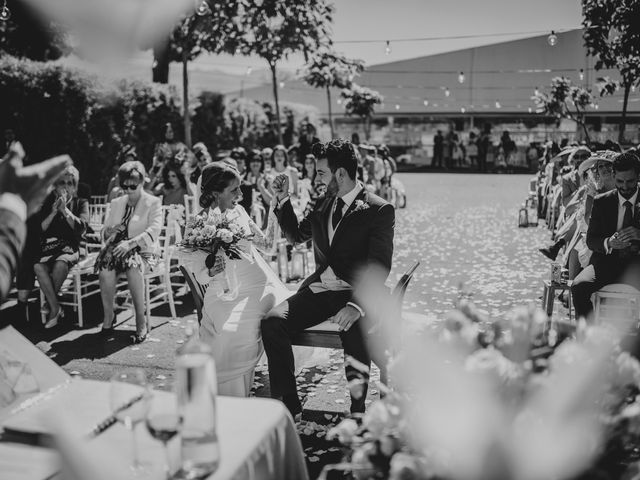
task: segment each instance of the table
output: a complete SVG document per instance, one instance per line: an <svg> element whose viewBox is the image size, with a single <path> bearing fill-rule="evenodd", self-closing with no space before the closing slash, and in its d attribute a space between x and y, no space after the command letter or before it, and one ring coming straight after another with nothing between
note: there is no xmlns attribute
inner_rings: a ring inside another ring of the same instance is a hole
<svg viewBox="0 0 640 480"><path fill-rule="evenodd" d="M308 476L302 448L294 423L288 411L281 402L269 399L252 398L217 397L218 434L221 452L221 461L218 469L208 480L277 480L293 479L307 480ZM140 458L142 462L152 462L156 470L147 478L156 479L163 479L161 468L164 464L164 454L161 443L150 436L144 426L140 424L137 431ZM120 452L120 458L131 458L131 446L130 433L120 424L116 424L93 441L99 450L112 449ZM176 470L179 457L179 435L170 442L170 449L172 460L172 468ZM174 395L166 392L154 392L155 395L169 396Z"/></svg>
<svg viewBox="0 0 640 480"><path fill-rule="evenodd" d="M309 480L302 448L294 423L288 411L281 402L269 399L256 398L217 397L218 432L221 453L219 469L209 476L207 480ZM112 426L95 438L88 440L73 434L73 411L55 412L59 442L59 447L75 475L55 475L54 480L84 479L101 480L120 480L129 479L130 475L128 468L132 459L131 434L119 423ZM139 458L146 467L147 473L139 478L154 480L164 480L165 457L162 444L150 436L143 424L139 424L136 429ZM172 471L178 468L180 442L179 435L169 442ZM173 393L154 391L154 395L171 402ZM35 478L27 474L16 478ZM15 444L4 444L6 448Z"/></svg>

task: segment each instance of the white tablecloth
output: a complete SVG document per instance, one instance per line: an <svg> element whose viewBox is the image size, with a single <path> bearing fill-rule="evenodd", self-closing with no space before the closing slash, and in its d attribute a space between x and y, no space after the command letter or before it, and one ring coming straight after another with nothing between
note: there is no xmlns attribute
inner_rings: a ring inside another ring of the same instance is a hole
<svg viewBox="0 0 640 480"><path fill-rule="evenodd" d="M221 458L218 470L208 478L212 480L282 480L286 479L307 480L308 476L301 444L295 426L289 413L282 403L271 399L218 397L217 402L218 433L221 452ZM141 462L151 465L150 479L163 479L164 454L161 443L150 436L143 423L136 428ZM100 445L100 450L120 450L122 461L131 460L131 446L130 433L120 424L116 424L90 442ZM179 449L179 435L169 443L174 471L178 467ZM168 396L173 394L163 392L154 392L154 394Z"/></svg>

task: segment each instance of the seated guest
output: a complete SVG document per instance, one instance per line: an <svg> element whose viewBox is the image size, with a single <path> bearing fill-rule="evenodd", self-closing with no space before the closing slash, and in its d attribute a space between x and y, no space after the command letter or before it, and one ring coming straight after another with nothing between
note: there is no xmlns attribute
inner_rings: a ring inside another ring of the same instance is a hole
<svg viewBox="0 0 640 480"><path fill-rule="evenodd" d="M570 200L574 192L576 192L582 183L579 173L579 168L581 163L590 157L591 153L587 147L581 146L574 150L568 157L568 161L572 169L570 172L563 175L561 180L562 188L562 205L566 207Z"/></svg>
<svg viewBox="0 0 640 480"><path fill-rule="evenodd" d="M608 284L620 282L629 284L640 289L640 278L637 271L640 266L640 224L634 214L638 200L638 182L640 178L640 162L634 154L623 153L618 155L613 162L613 167L616 189L595 198L588 227L586 243L592 253L590 264L575 279L571 288L577 317L586 316L592 311L591 294ZM633 271L635 275L628 274Z"/></svg>
<svg viewBox="0 0 640 480"><path fill-rule="evenodd" d="M184 198L187 193L187 187L185 178L181 172L179 166L172 164L167 164L163 170L163 183L156 188L156 193L158 196L162 196L162 205L166 206L175 204L184 205Z"/></svg>
<svg viewBox="0 0 640 480"><path fill-rule="evenodd" d="M4 302L10 290L13 277L16 271L22 249L25 242L27 217L31 215L38 210L47 194L47 187L72 163L68 155L63 155L26 167L22 167L23 153L15 150L10 150L5 158L0 161L0 303Z"/></svg>
<svg viewBox="0 0 640 480"><path fill-rule="evenodd" d="M134 343L139 343L145 340L148 330L145 319L144 290L143 274L155 266L158 240L162 225L162 212L160 199L149 194L143 190L145 175L144 165L137 161L123 163L119 170L120 185L127 194L112 201L101 234L104 245L96 260L95 269L99 277L104 316L102 329L103 333L111 333L114 327L113 323L115 318L114 309L117 275L126 274L135 312L136 322L136 334L133 339Z"/></svg>
<svg viewBox="0 0 640 480"><path fill-rule="evenodd" d="M262 206L263 213L261 217L263 222L262 228L266 228L267 214L272 197L268 189L269 187L267 179L264 173L264 160L259 150L253 150L249 152L248 169L244 176L240 187L243 195L242 204L255 221L258 215L253 215L254 209L253 200L256 196L258 204Z"/></svg>
<svg viewBox="0 0 640 480"><path fill-rule="evenodd" d="M75 167L69 166L54 184L54 189L46 199L39 213L41 232L41 246L40 257L33 267L41 289L46 299L48 308L48 319L44 328L51 328L57 325L63 315L63 311L58 301L57 295L70 270L79 260L79 250L80 242L89 221L89 213L88 200L77 197L77 189L79 178L79 172Z"/></svg>
<svg viewBox="0 0 640 480"><path fill-rule="evenodd" d="M203 142L197 142L193 147L193 152L196 159L197 164L191 175L190 181L195 185L197 183L203 169L209 164L213 161L211 156L206 146Z"/></svg>

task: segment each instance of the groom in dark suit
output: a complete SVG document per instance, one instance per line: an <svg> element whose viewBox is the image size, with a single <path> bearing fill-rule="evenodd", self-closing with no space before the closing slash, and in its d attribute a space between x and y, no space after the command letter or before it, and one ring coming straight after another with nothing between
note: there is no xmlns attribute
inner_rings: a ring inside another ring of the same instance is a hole
<svg viewBox="0 0 640 480"><path fill-rule="evenodd" d="M302 243L312 238L317 269L302 285L297 293L268 313L261 323L262 337L268 359L271 391L271 396L282 400L294 416L303 411L297 392L290 335L329 319L338 325L345 353L369 367L370 357L366 347L361 319L367 314L353 297L352 287L357 274L372 266L382 267L387 276L391 268L395 215L393 207L379 197L368 192L356 178L358 164L355 146L344 140L334 140L327 143L316 143L311 151L317 158L316 183L326 187L326 194L302 221L298 221L288 197L288 175L280 175L273 181L273 189L278 201L276 212L281 229L290 243ZM364 412L367 386L365 382L363 395L358 398L352 397L351 413ZM357 378L358 372L348 364L345 368L348 381Z"/></svg>
<svg viewBox="0 0 640 480"><path fill-rule="evenodd" d="M638 186L640 178L640 160L633 153L621 153L614 159L613 166L616 189L598 196L594 200L586 238L587 245L592 252L590 263L574 280L571 289L577 317L586 316L592 311L591 294L608 284L617 283L625 283L640 289L640 220Z"/></svg>

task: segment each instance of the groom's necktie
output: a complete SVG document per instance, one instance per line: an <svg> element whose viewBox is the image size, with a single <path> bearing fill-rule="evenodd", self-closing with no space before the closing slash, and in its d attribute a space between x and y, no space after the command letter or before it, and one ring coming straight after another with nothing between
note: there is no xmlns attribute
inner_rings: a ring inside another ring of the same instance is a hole
<svg viewBox="0 0 640 480"><path fill-rule="evenodd" d="M625 208L623 219L622 228L625 228L631 226L633 222L633 217L632 206L631 202L627 201L626 201L622 204Z"/></svg>
<svg viewBox="0 0 640 480"><path fill-rule="evenodd" d="M341 199L343 198L338 197L336 201L336 204L334 212L332 216L332 226L334 230L336 230L335 229L342 218L343 214L343 208L345 204L345 202Z"/></svg>

